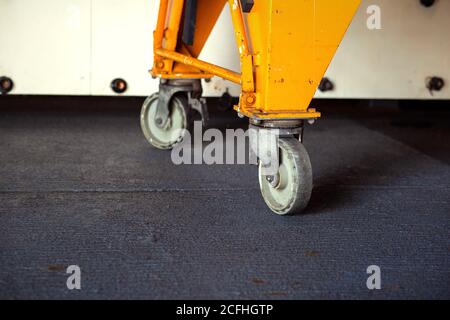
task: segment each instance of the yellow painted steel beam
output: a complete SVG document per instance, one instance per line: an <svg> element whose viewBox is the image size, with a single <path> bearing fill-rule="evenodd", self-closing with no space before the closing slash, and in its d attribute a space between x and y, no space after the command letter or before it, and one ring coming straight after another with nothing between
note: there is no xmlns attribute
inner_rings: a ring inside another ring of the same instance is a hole
<svg viewBox="0 0 450 320"><path fill-rule="evenodd" d="M157 25L155 30L153 34L154 40L153 45L154 49L161 48L162 48L163 44L164 34L165 25L165 21L167 13L168 5L169 0L160 0L160 4L158 14Z"/></svg>
<svg viewBox="0 0 450 320"><path fill-rule="evenodd" d="M254 84L253 70L253 66L252 57L250 53L249 43L246 30L242 7L240 0L228 0L229 6L231 11L231 15L234 27L234 31L238 50L240 55L242 78L242 91L248 93L253 93L255 89Z"/></svg>
<svg viewBox="0 0 450 320"><path fill-rule="evenodd" d="M242 91L239 104L235 109L246 116L261 119L308 119L320 117L320 113L309 107L311 100L349 25L359 5L362 0L267 0L255 1L251 13L243 14L240 0L198 0L196 32L193 46L185 46L179 36L184 0L161 0L157 27L154 34L155 40L154 50L155 60L152 75L167 78L207 78L215 75L242 85ZM241 74L226 69L200 60L198 57L206 41L226 2L229 4L241 63Z"/></svg>
<svg viewBox="0 0 450 320"><path fill-rule="evenodd" d="M254 60L255 90L256 102L249 105L245 94L242 95L237 109L244 114L276 119L288 116L308 115L308 108L316 90L344 35L360 3L360 0L269 0L265 1L255 1L252 10L246 17L248 33L250 37Z"/></svg>

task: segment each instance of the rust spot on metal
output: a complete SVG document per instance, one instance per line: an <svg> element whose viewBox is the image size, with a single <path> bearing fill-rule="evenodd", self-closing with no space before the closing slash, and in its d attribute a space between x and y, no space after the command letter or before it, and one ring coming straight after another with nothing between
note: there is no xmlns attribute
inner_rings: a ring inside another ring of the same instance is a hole
<svg viewBox="0 0 450 320"><path fill-rule="evenodd" d="M52 264L48 265L48 270L51 271L61 271L65 270L65 266L60 264Z"/></svg>
<svg viewBox="0 0 450 320"><path fill-rule="evenodd" d="M306 251L306 256L309 257L317 257L321 254L317 251L313 250L310 250Z"/></svg>
<svg viewBox="0 0 450 320"><path fill-rule="evenodd" d="M258 285L265 284L265 281L261 279L257 278L253 277L255 278L252 278L251 280L253 283Z"/></svg>

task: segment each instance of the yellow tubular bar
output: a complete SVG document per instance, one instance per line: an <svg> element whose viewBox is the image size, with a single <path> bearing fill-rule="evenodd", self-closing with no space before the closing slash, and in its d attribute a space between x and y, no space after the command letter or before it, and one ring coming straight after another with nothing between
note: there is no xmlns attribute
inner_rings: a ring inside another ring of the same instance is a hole
<svg viewBox="0 0 450 320"><path fill-rule="evenodd" d="M198 69L208 73L213 74L230 81L241 85L241 75L227 69L202 61L195 58L184 55L173 51L162 49L156 49L155 54L162 57L187 65L192 66Z"/></svg>
<svg viewBox="0 0 450 320"><path fill-rule="evenodd" d="M241 57L245 56L249 54L249 47L246 33L245 26L242 14L242 10L240 1L233 0L229 0L229 7L230 5L232 19L235 30L236 44L237 42L239 52Z"/></svg>
<svg viewBox="0 0 450 320"><path fill-rule="evenodd" d="M168 5L169 0L161 0L158 15L157 25L156 29L154 33L154 49L161 48L163 47L164 30L165 26L165 21L167 13Z"/></svg>
<svg viewBox="0 0 450 320"><path fill-rule="evenodd" d="M178 33L180 29L180 24L182 20L183 10L184 4L184 0L172 0L172 5L170 9L170 13L167 30L165 31L167 34L165 38L166 39L165 48L169 50L175 50L178 40Z"/></svg>
<svg viewBox="0 0 450 320"><path fill-rule="evenodd" d="M250 52L242 8L240 0L228 0L229 6L230 7L236 41L240 57L242 73L242 90L245 92L254 92L253 64L252 57Z"/></svg>

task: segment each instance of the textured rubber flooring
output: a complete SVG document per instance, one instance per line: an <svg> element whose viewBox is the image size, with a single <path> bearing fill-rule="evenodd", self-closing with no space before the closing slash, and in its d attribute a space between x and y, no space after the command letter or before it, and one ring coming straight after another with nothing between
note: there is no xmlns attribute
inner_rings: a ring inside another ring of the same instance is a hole
<svg viewBox="0 0 450 320"><path fill-rule="evenodd" d="M278 217L267 209L259 193L256 166L173 166L169 153L156 150L148 145L140 131L137 106L143 99L24 98L8 97L0 101L0 299L33 298L67 299L116 298L165 299L317 299L325 298L350 299L450 299L450 112L441 110L426 113L419 110L400 112L395 108L366 108L356 105L350 108L331 102L322 108L325 117L316 125L307 128L305 139L313 163L315 188L310 206L304 216ZM82 272L82 289L70 291L66 288L67 265L79 265ZM382 290L369 291L366 286L367 268L370 264L381 267ZM241 126L232 114L214 114L212 127Z"/></svg>

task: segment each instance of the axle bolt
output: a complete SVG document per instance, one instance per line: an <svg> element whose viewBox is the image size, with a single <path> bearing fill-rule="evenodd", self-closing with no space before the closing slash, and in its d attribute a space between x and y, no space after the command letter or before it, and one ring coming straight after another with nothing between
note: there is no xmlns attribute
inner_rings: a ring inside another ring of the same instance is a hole
<svg viewBox="0 0 450 320"><path fill-rule="evenodd" d="M280 183L280 175L277 173L276 175L272 175L266 176L266 179L273 188L278 188Z"/></svg>
<svg viewBox="0 0 450 320"><path fill-rule="evenodd" d="M250 95L247 95L245 100L247 105L250 106L254 105L256 101L256 97L252 94L248 94Z"/></svg>
<svg viewBox="0 0 450 320"><path fill-rule="evenodd" d="M165 66L163 61L157 61L156 63L156 67L159 69L163 69L164 67Z"/></svg>

